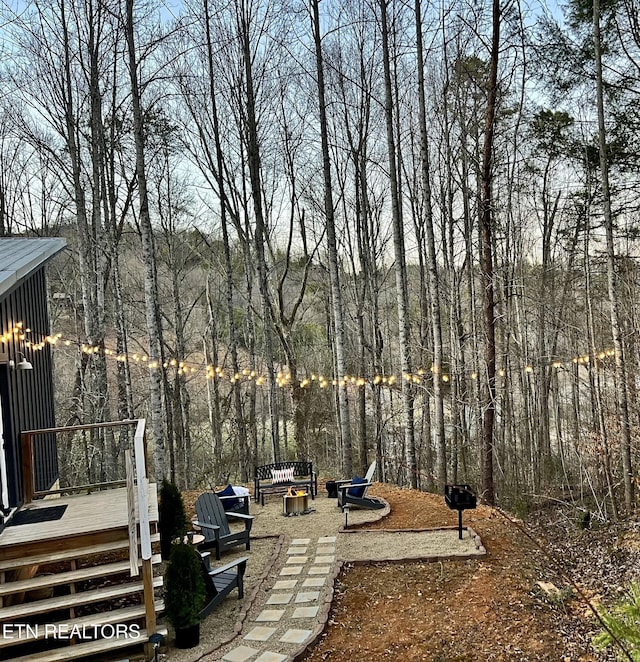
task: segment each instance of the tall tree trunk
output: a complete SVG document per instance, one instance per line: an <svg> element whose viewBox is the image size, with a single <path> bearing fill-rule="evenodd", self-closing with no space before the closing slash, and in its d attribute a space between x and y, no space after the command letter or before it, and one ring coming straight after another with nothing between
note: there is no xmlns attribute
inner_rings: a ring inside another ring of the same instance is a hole
<svg viewBox="0 0 640 662"><path fill-rule="evenodd" d="M125 29L127 42L136 161L136 171L139 195L139 216L144 272L145 309L149 348L149 373L151 424L151 440L155 453L155 478L158 482L169 475L168 457L165 442L161 387L163 368L161 352L162 334L158 311L157 269L155 254L154 238L150 215L146 170L144 129L140 89L138 78L136 48L134 33L134 0L126 0L126 10Z"/></svg>
<svg viewBox="0 0 640 662"><path fill-rule="evenodd" d="M621 453L626 511L632 513L634 499L633 480L633 472L631 458L631 433L629 421L628 394L628 384L625 360L625 350L622 340L622 332L619 315L619 304L616 292L616 282L615 249L613 231L613 219L610 194L604 104L602 61L602 47L600 25L600 0L593 0L593 19L598 129L599 159L606 239L607 271L607 285L610 308L611 327L615 354L615 368L618 417L621 434Z"/></svg>
<svg viewBox="0 0 640 662"><path fill-rule="evenodd" d="M224 166L215 85L215 74L211 33L209 1L203 1L208 72L209 96L215 146L215 155L217 168L215 174L218 195L222 203L220 207L220 217L223 241L227 314L229 329L229 350L231 358L233 374L239 373L238 346L233 300L233 268L228 226L228 206L224 176ZM240 380L234 380L232 384L235 420L241 452L242 480L248 480L251 455L242 404Z"/></svg>
<svg viewBox="0 0 640 662"><path fill-rule="evenodd" d="M258 284L262 300L265 351L270 363L274 354L272 342L274 320L269 289L265 251L267 236L261 186L261 162L256 111L256 101L253 77L251 48L249 35L248 10L244 0L238 9L240 34L246 87L246 105L245 110L247 161L255 225L254 244L258 275ZM279 445L278 397L275 380L271 371L269 380L271 435L274 461L278 461L280 452Z"/></svg>
<svg viewBox="0 0 640 662"><path fill-rule="evenodd" d="M400 358L402 374L402 396L404 427L404 442L409 482L413 488L418 488L414 422L414 398L411 377L412 372L410 350L410 332L407 276L403 222L401 217L393 117L393 103L387 13L388 0L380 0L382 42L385 89L385 114L387 134L387 148L388 154L395 265L397 305L398 313Z"/></svg>
<svg viewBox="0 0 640 662"><path fill-rule="evenodd" d="M214 484L221 484L223 477L222 463L223 447L221 403L219 364L217 316L215 311L211 293L211 278L207 275L206 286L206 295L208 322L207 327L208 335L203 340L205 357L209 356L212 369L208 371L207 390L208 409L212 443L211 447L212 455L212 469L210 473Z"/></svg>
<svg viewBox="0 0 640 662"><path fill-rule="evenodd" d="M346 475L353 475L353 456L347 385L343 378L346 373L345 336L344 317L336 234L331 172L325 92L324 71L319 11L319 0L311 0L312 8L312 25L315 49L322 159L324 183L324 208L326 227L332 306L332 312L337 373L336 377L337 381L340 429L341 435L343 470Z"/></svg>
<svg viewBox="0 0 640 662"><path fill-rule="evenodd" d="M589 379L589 391L591 403L591 426L599 441L599 449L598 458L603 461L597 472L604 476L607 494L611 505L612 520L618 521L618 507L614 487L611 464L611 448L609 431L606 424L601 375L600 369L595 372L591 370L591 366L587 366ZM597 351L595 341L596 336L593 303L592 270L593 266L590 259L591 225L591 208L588 204L585 215L584 242L584 270L586 321L586 333L591 354L595 357ZM576 360L575 365L575 381L577 385L578 395L574 399L574 405L576 424L575 440L579 439L579 382L580 365ZM591 188L588 183L587 192Z"/></svg>
<svg viewBox="0 0 640 662"><path fill-rule="evenodd" d="M444 420L444 400L442 384L442 365L443 351L442 328L439 301L439 281L433 224L434 224L432 205L428 138L424 81L424 65L421 4L420 0L415 0L416 41L417 55L421 169L421 173L426 217L425 221L427 256L427 266L429 285L429 299L433 340L434 410L435 415L434 424L438 489L442 493L447 480L447 465Z"/></svg>
<svg viewBox="0 0 640 662"><path fill-rule="evenodd" d="M497 86L501 12L499 0L492 0L492 39L482 165L482 179L480 227L481 233L481 256L480 267L483 290L483 313L485 336L486 383L483 392L482 410L484 414L483 421L482 469L483 495L488 504L494 505L495 499L493 458L496 385L496 352L494 284L492 232L493 221L492 180L492 157L497 97Z"/></svg>

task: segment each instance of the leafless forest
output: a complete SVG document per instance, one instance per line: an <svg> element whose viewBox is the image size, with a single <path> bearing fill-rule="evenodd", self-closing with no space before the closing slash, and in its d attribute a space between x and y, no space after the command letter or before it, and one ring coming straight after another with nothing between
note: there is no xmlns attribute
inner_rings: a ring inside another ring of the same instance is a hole
<svg viewBox="0 0 640 662"><path fill-rule="evenodd" d="M597 517L618 518L637 505L640 352L639 323L640 24L638 0L577 0L547 6L526 1L265 0L154 2L127 0L4 1L0 12L1 58L0 137L0 235L66 236L69 250L50 267L52 337L25 339L28 354L50 345L55 359L57 414L62 425L147 416L157 477L170 476L183 488L250 479L254 465L285 458L311 459L324 476L354 476L377 457L383 480L437 490L452 482L471 482L487 501L517 510L535 495L587 501ZM62 445L64 470L105 477L121 471L120 439L96 434L82 455L71 438Z"/></svg>

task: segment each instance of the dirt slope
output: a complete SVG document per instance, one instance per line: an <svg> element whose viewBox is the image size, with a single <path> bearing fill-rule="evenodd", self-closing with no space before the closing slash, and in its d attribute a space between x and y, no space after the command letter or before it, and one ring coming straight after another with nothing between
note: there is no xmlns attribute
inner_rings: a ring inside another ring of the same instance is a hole
<svg viewBox="0 0 640 662"><path fill-rule="evenodd" d="M464 519L480 536L488 552L486 558L466 562L378 564L348 568L342 575L329 624L318 645L307 653L304 661L339 660L465 662L495 660L508 662L537 660L570 662L614 659L606 654L596 654L590 646L591 635L597 630L597 624L587 604L568 579L573 568L564 561L557 539L550 554L526 535L525 529L493 509L479 505L476 511L466 511ZM378 528L420 528L457 524L457 513L447 510L443 497L376 484L374 492L390 501L392 514L374 526ZM539 581L552 583L561 592L551 597L538 585Z"/></svg>

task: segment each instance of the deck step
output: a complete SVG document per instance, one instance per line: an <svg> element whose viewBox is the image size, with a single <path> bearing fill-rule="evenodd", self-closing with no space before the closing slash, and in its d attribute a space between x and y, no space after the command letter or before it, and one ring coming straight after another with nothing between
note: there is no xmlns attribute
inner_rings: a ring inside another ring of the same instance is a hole
<svg viewBox="0 0 640 662"><path fill-rule="evenodd" d="M31 615L50 612L60 609L65 609L115 599L136 593L142 593L144 590L143 581L115 585L51 598L19 605L14 605L0 609L0 622L15 622L15 619L27 617ZM162 586L162 577L155 577L153 583L153 587L158 588Z"/></svg>
<svg viewBox="0 0 640 662"><path fill-rule="evenodd" d="M112 625L134 621L145 617L145 606L141 604L73 619L55 622L56 629L61 632L70 632L72 628L81 628L96 625ZM44 639L49 636L44 624L30 626L29 630L25 627L21 629L15 627L4 631L5 636L0 639L0 649L15 645L22 644ZM160 600L154 603L156 614L164 611L164 602Z"/></svg>
<svg viewBox="0 0 640 662"><path fill-rule="evenodd" d="M135 640L122 638L104 639L88 642L19 657L17 658L12 658L12 662L66 662L64 661L90 657L93 658L114 651L146 643L150 634L145 630L140 630L140 634L139 638ZM158 632L166 636L167 632L166 628L159 628Z"/></svg>
<svg viewBox="0 0 640 662"><path fill-rule="evenodd" d="M130 572L130 563L128 559L123 561L99 565L85 567L77 570L37 576L30 579L0 583L0 597L16 593L63 585L92 579ZM154 555L151 560L153 565L161 563L161 555Z"/></svg>
<svg viewBox="0 0 640 662"><path fill-rule="evenodd" d="M97 555L110 552L125 550L129 549L129 540L127 538L114 542L104 543L83 547L62 550L59 552L53 552L0 561L0 572L31 565L42 565L62 561ZM151 535L151 543L160 542L160 535L157 533Z"/></svg>

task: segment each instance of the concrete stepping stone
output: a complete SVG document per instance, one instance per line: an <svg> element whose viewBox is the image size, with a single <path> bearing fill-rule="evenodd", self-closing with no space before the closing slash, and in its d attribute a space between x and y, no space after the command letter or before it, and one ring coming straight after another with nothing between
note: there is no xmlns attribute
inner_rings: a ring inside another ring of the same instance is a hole
<svg viewBox="0 0 640 662"><path fill-rule="evenodd" d="M314 566L310 568L309 569L308 574L311 575L318 575L327 574L331 571L329 566ZM281 574L283 574L282 571Z"/></svg>
<svg viewBox="0 0 640 662"><path fill-rule="evenodd" d="M312 634L312 630L298 629L288 629L285 633L280 639L279 641L285 643L297 644L301 644L309 638Z"/></svg>
<svg viewBox="0 0 640 662"><path fill-rule="evenodd" d="M286 655L279 654L274 652L266 651L256 658L255 662L283 662L288 659Z"/></svg>
<svg viewBox="0 0 640 662"><path fill-rule="evenodd" d="M329 547L320 547L316 549L316 555L335 555L336 550L334 545Z"/></svg>
<svg viewBox="0 0 640 662"><path fill-rule="evenodd" d="M304 592L298 593L295 599L295 603L299 603L312 602L318 600L320 593L319 591L312 591L308 592Z"/></svg>
<svg viewBox="0 0 640 662"><path fill-rule="evenodd" d="M292 565L293 564L304 564L308 561L308 557L306 556L289 556L286 561L286 564Z"/></svg>
<svg viewBox="0 0 640 662"><path fill-rule="evenodd" d="M294 589L297 583L297 578L292 580L280 580L275 583L272 589L273 591L280 590L289 590Z"/></svg>
<svg viewBox="0 0 640 662"><path fill-rule="evenodd" d="M245 662L256 654L260 652L259 650L245 646L241 646L232 650L222 657L223 662Z"/></svg>
<svg viewBox="0 0 640 662"><path fill-rule="evenodd" d="M319 606L314 606L312 607L299 607L295 609L293 613L292 618L296 619L307 618L316 618L319 608Z"/></svg>
<svg viewBox="0 0 640 662"><path fill-rule="evenodd" d="M329 563L333 563L335 560L335 556L331 555L332 556L328 556L324 555L326 556L316 556L314 559L313 563L316 564L321 565Z"/></svg>
<svg viewBox="0 0 640 662"><path fill-rule="evenodd" d="M281 619L285 612L284 610L269 609L265 609L259 613L255 620L258 622L277 622Z"/></svg>
<svg viewBox="0 0 640 662"><path fill-rule="evenodd" d="M308 548L307 547L299 546L292 546L286 551L287 555L302 555L306 554Z"/></svg>
<svg viewBox="0 0 640 662"><path fill-rule="evenodd" d="M303 567L301 566L290 566L282 568L280 572L280 576L290 576L297 575L301 574Z"/></svg>
<svg viewBox="0 0 640 662"><path fill-rule="evenodd" d="M311 540L310 538L304 538L302 539L296 539L292 540L290 544L293 545L306 545L310 544ZM335 542L335 537L334 540Z"/></svg>
<svg viewBox="0 0 640 662"><path fill-rule="evenodd" d="M326 577L321 576L319 577L314 577L308 578L302 583L302 587L306 588L317 587L323 587L326 582Z"/></svg>
<svg viewBox="0 0 640 662"><path fill-rule="evenodd" d="M266 603L266 604L271 605L284 605L289 603L293 597L293 593L278 593L270 595Z"/></svg>
<svg viewBox="0 0 640 662"><path fill-rule="evenodd" d="M325 536L318 539L318 545L326 544L331 543L335 543L337 539L336 536Z"/></svg>
<svg viewBox="0 0 640 662"><path fill-rule="evenodd" d="M251 641L259 641L263 642L268 640L277 630L275 628L271 628L262 626L256 626L243 637L243 639Z"/></svg>

